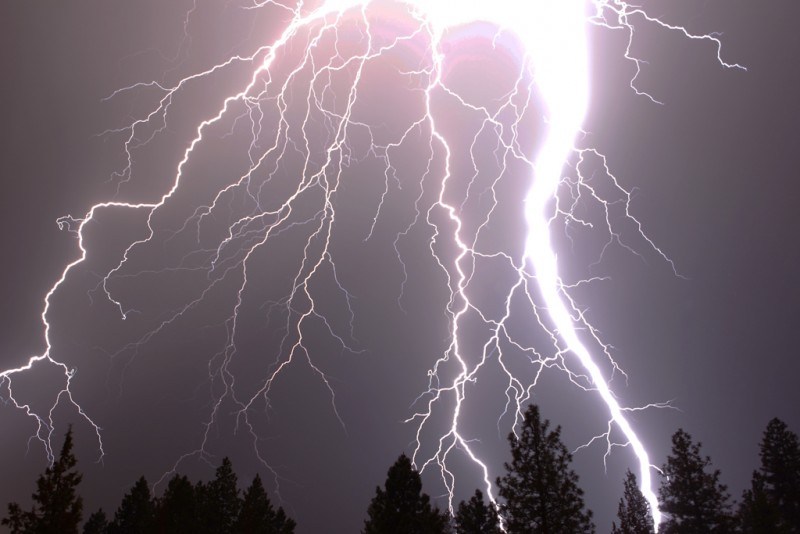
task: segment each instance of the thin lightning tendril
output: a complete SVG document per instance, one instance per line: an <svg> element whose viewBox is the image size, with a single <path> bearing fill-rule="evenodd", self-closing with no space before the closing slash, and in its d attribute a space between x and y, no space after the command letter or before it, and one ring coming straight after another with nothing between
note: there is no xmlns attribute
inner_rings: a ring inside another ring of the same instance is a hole
<svg viewBox="0 0 800 534"><path fill-rule="evenodd" d="M221 107L199 123L178 164L172 184L156 203L132 203L114 200L93 205L82 218L62 217L57 224L77 237L79 257L67 265L43 299L44 351L19 367L0 372L0 383L12 405L35 421L35 437L53 462L54 410L64 402L71 404L95 432L101 460L105 454L101 428L74 397L70 386L76 372L53 354L50 311L52 298L87 257L84 231L100 211L131 210L146 213L147 235L130 243L97 287L125 320L133 313L113 291L110 282L159 271L126 272L132 257L156 239L156 215L179 193L189 163L212 127L236 114L234 124L249 121L248 170L218 191L210 203L199 206L172 236L194 231L199 245L204 221L223 210L235 194L242 193L251 204L250 212L233 221L215 247L195 252L210 259L200 267L181 266L169 269L206 271L208 284L192 300L170 313L153 329L110 356L134 352L199 305L219 285L239 273L241 279L226 327L226 345L208 361L209 379L218 385L198 448L181 456L162 480L190 456L206 459L208 438L227 401L235 406L236 429L248 432L256 457L273 473L278 491L280 476L263 456L254 420L260 402L268 407L272 387L289 365L305 363L327 389L333 413L344 429L346 425L336 406L336 390L305 344L309 326L320 325L343 350L355 353L353 296L341 283L331 249L336 220L336 199L348 168L358 162L353 139L363 135L370 141L367 155L383 163L383 189L365 239L372 239L394 182L400 182L394 157L419 137L427 139L427 159L414 204L415 216L392 242L404 275L397 300L400 307L409 275L399 244L420 224L430 230L429 250L447 282L449 345L430 368L428 389L416 399L414 412L406 421L417 425L412 460L421 470L438 469L453 512L456 478L447 461L458 450L477 467L491 501L495 499L489 468L459 427L467 393L483 368L495 361L505 378L505 407L496 424L511 416L514 432L544 369L560 369L576 387L597 393L611 414L605 431L577 449L605 440L606 458L614 447L631 447L638 461L641 485L657 526L661 519L648 454L625 415L631 411L667 405L659 403L633 408L620 405L609 384L615 372L626 376L570 291L578 286L604 280L598 277L567 283L561 277L551 235L556 222L594 229L595 223L581 216L579 206L591 202L602 210L607 241L598 260L614 244L638 253L620 237L612 215L620 210L647 245L679 275L673 262L644 232L641 222L630 211L631 195L611 172L604 155L593 148L577 146L589 98L587 26L591 24L627 35L624 57L635 66L630 88L656 103L660 101L637 87L643 61L631 51L640 25L657 27L714 45L718 62L726 68L744 68L721 59L721 42L715 34L697 34L649 15L642 8L617 0L464 1L454 10L445 3L410 0L402 4L413 28L390 39L377 38L371 11L377 0L323 0L316 6L267 0L244 6L248 10L270 9L289 20L277 39L246 56L237 55L174 83L142 82L116 90L108 100L134 90L157 91L161 96L153 110L123 128L105 131L104 135L124 135L125 166L112 177L117 181L117 197L133 176L135 151L153 141L165 129L174 102L185 89L235 65L255 65L247 85L225 98ZM237 353L241 309L254 273L253 258L278 236L297 227L309 228L300 262L287 296L264 306L286 316L280 348L260 387L250 394L239 393L231 364ZM507 32L516 36L524 49L514 85L493 110L473 103L447 84L444 65L448 53L442 43L448 29L482 20L496 26L495 41ZM427 59L402 75L418 83L425 103L400 136L381 145L372 127L356 117L365 69L400 47L425 42ZM514 165L521 165L531 177L524 210L528 230L523 251L518 255L483 247L492 218L500 208L497 187ZM481 121L468 149L473 173L461 202L454 201L453 149L436 111L436 102L444 98ZM14 396L14 377L46 363L62 371L65 383L47 412L40 412ZM515 274L498 317L480 306L471 295L483 262L501 264ZM484 192L492 199L473 232L461 216L478 189L478 176L485 172L476 155L486 136L491 136L498 169ZM342 335L318 307L314 286L324 275L332 278L346 305L349 331ZM547 334L551 346L545 351L517 338L510 323L521 300L538 328ZM299 184L283 200L264 199L270 184L296 154L303 158ZM522 139L535 95L545 103L547 124L543 142L533 155ZM476 362L465 356L463 328L475 317L490 331ZM436 410L453 403L448 428L439 434L432 453L423 452ZM584 169L599 165L619 198L611 199L594 186ZM527 357L534 378L521 378L513 369L509 352ZM357 52L343 46L339 32L357 27ZM301 43L304 48L295 66L286 72L280 61ZM303 215L298 205L311 199L319 203L315 214ZM270 111L277 113L277 123L270 133L261 128ZM592 354L596 349L610 365L610 378ZM188 40L194 4L184 19L184 41ZM297 94L304 96L305 111L296 117ZM344 92L334 80L349 78ZM322 130L323 147L313 138ZM442 249L454 246L454 258Z"/></svg>

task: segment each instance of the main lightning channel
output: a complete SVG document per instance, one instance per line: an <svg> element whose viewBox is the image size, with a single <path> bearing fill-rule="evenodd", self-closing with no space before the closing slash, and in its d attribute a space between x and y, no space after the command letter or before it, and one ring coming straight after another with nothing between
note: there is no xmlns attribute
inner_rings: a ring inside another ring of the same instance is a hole
<svg viewBox="0 0 800 534"><path fill-rule="evenodd" d="M653 490L649 456L643 444L625 417L619 404L610 389L608 381L577 333L576 326L562 295L564 285L559 275L556 253L551 242L550 222L552 217L550 205L556 197L565 163L574 150L574 141L583 124L588 106L589 90L587 48L583 6L573 2L556 2L550 5L549 20L559 21L552 26L537 29L543 37L532 50L537 68L537 81L549 111L549 130L547 138L535 161L535 175L527 196L525 212L529 230L525 248L525 257L532 267L549 315L566 346L579 360L590 376L593 385L608 408L612 419L627 439L639 461L640 489L649 503L656 531L661 521L661 514L657 497Z"/></svg>

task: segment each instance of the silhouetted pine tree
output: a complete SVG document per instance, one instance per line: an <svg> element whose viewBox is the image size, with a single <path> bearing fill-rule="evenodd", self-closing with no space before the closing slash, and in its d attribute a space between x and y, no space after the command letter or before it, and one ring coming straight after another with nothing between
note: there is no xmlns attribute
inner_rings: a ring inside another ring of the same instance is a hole
<svg viewBox="0 0 800 534"><path fill-rule="evenodd" d="M476 489L475 493L468 502L462 501L459 505L455 517L455 530L457 534L501 534L498 513L494 506L485 502L481 491Z"/></svg>
<svg viewBox="0 0 800 534"><path fill-rule="evenodd" d="M32 496L34 503L32 510L24 513L16 502L8 504L8 517L4 518L0 523L9 527L12 534L34 533L39 534L77 534L82 517L83 503L76 491L82 477L75 468L77 461L72 452L73 444L71 426L67 432L59 457L37 480L37 490Z"/></svg>
<svg viewBox="0 0 800 534"><path fill-rule="evenodd" d="M24 512L15 501L8 504L8 515L1 520L0 524L9 527L9 532L12 534L26 534L32 530L28 526L31 520L30 515L31 517L32 512Z"/></svg>
<svg viewBox="0 0 800 534"><path fill-rule="evenodd" d="M779 517L777 508L765 491L763 478L757 470L753 475L750 489L744 491L738 512L738 520L742 534L787 534L792 531L779 527Z"/></svg>
<svg viewBox="0 0 800 534"><path fill-rule="evenodd" d="M744 492L739 514L742 531L748 534L772 533L779 534L791 534L800 533L800 446L797 435L789 430L786 423L776 418L769 422L760 445L761 466L758 471L754 472L750 489Z"/></svg>
<svg viewBox="0 0 800 534"><path fill-rule="evenodd" d="M288 517L282 507L279 507L275 514L275 517L272 524L272 534L293 534L296 524L294 520Z"/></svg>
<svg viewBox="0 0 800 534"><path fill-rule="evenodd" d="M700 443L693 443L690 435L680 428L672 437L672 451L662 469L664 476L660 490L660 501L667 518L658 531L663 534L694 534L698 533L715 534L727 534L733 530L733 520L729 511L729 496L725 486L719 483L719 470L707 471L711 464L710 458L700 456Z"/></svg>
<svg viewBox="0 0 800 534"><path fill-rule="evenodd" d="M110 534L135 534L153 531L155 524L155 505L146 479L142 475L123 498L108 529Z"/></svg>
<svg viewBox="0 0 800 534"><path fill-rule="evenodd" d="M202 532L207 532L211 534L229 534L233 532L233 526L238 516L241 505L239 494L237 476L233 470L231 461L226 457L216 470L215 479L206 485L200 485L196 488L198 501L200 502L201 524Z"/></svg>
<svg viewBox="0 0 800 534"><path fill-rule="evenodd" d="M166 534L195 534L200 530L199 511L194 487L186 477L176 474L169 482L163 496L157 500L156 511L156 531Z"/></svg>
<svg viewBox="0 0 800 534"><path fill-rule="evenodd" d="M287 516L281 507L275 511L264 489L260 476L256 474L249 488L245 491L240 510L232 530L238 534L293 534L296 525L295 521Z"/></svg>
<svg viewBox="0 0 800 534"><path fill-rule="evenodd" d="M512 462L505 464L507 475L497 479L500 495L506 502L500 507L507 531L511 534L523 533L562 534L593 533L594 529L591 519L592 513L584 509L583 492L578 485L578 477L570 467L572 457L560 439L560 427L548 432L549 421L541 422L538 406L530 405L525 414L519 437L512 433L508 437L511 446Z"/></svg>
<svg viewBox="0 0 800 534"><path fill-rule="evenodd" d="M420 475L412 466L409 458L402 454L389 469L384 489L377 487L375 496L370 503L363 533L368 534L439 534L447 532L449 525L449 517L431 506L429 496L422 492L422 485Z"/></svg>
<svg viewBox="0 0 800 534"><path fill-rule="evenodd" d="M624 492L622 497L619 502L618 510L619 528L616 523L612 523L612 534L654 534L654 527L649 504L638 487L636 476L628 469L624 483Z"/></svg>
<svg viewBox="0 0 800 534"><path fill-rule="evenodd" d="M83 534L107 534L109 525L105 512L101 509L90 515L82 530Z"/></svg>

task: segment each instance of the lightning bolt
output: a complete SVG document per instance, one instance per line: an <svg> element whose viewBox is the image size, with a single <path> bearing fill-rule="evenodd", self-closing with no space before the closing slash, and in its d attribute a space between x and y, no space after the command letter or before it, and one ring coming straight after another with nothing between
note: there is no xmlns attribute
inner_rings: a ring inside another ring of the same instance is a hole
<svg viewBox="0 0 800 534"><path fill-rule="evenodd" d="M254 418L269 401L273 386L289 366L306 364L328 391L333 415L346 427L336 405L336 390L307 345L308 329L321 327L343 350L356 353L354 297L340 281L331 244L337 227L337 203L351 168L369 159L383 165L383 190L364 239L371 240L396 183L401 188L398 165L403 150L422 142L426 170L420 178L413 218L392 243L404 275L397 304L401 305L409 274L400 247L415 227L428 228L430 253L444 277L449 296L446 308L449 345L430 367L428 388L416 400L408 422L416 425L413 460L421 470L438 469L453 511L456 478L447 461L457 451L465 455L481 475L488 495L495 500L490 470L460 427L468 393L484 368L495 364L505 378L505 407L496 424L509 415L515 430L543 370L559 369L579 388L596 393L609 412L606 432L589 440L605 439L608 454L613 446L630 446L638 462L642 492L650 504L656 527L661 519L651 475L653 468L646 449L625 414L645 407L623 407L611 389L611 378L622 370L572 294L573 288L602 279L564 281L552 239L555 226L593 228L597 225L582 215L588 205L600 210L606 249L615 244L637 253L621 236L617 214L633 225L641 240L677 272L671 260L647 235L631 211L631 195L613 175L602 153L580 142L590 94L587 27L591 24L627 35L625 58L636 67L629 87L655 103L661 102L636 87L643 61L631 52L637 30L652 25L713 45L719 62L725 68L744 68L722 60L720 39L714 34L697 34L655 18L639 7L617 0L461 1L456 9L444 1L409 0L397 3L362 0L325 0L316 3L264 0L243 6L249 10L267 10L286 24L275 40L246 55L236 55L174 83L142 82L115 91L109 99L131 91L156 91L160 96L153 110L124 127L104 134L124 136L125 165L116 175L116 199L94 205L81 218L63 217L57 224L77 237L79 253L45 295L41 314L45 350L20 366L0 372L0 385L11 404L32 418L48 459L53 461L54 410L64 402L71 404L96 433L101 460L104 454L102 429L74 397L70 386L76 371L57 357L51 339L51 299L86 259L85 230L101 211L136 211L146 215L145 237L130 242L96 287L124 321L134 312L113 290L115 282L151 273L131 267L134 259L148 248L191 233L199 246L176 266L151 272L186 271L205 273L204 286L192 299L165 314L156 326L110 356L137 352L149 341L198 307L214 291L237 278L235 302L225 325L226 342L207 364L214 397L199 446L179 458L165 477L189 456L205 457L210 432L224 415L225 403L233 404L236 428L251 435L254 453L274 475L277 488L280 477L262 454ZM305 231L299 263L284 298L268 303L270 313L282 314L283 334L276 360L266 363L264 380L252 391L242 392L233 369L241 327L240 313L258 272L258 259L282 234ZM229 69L252 65L247 85L226 97L218 109L199 122L178 164L171 184L156 202L135 203L116 200L134 175L136 150L154 141L166 127L173 105L185 90ZM511 34L522 48L513 88L491 107L474 103L448 82L448 32L479 21L491 23L494 45ZM215 138L211 132L227 123L232 132L240 123L248 125L247 169L201 203L175 231L159 227L159 217L180 195L192 157ZM360 117L359 100L370 67L407 48L418 51L418 66L401 72L420 104L404 130L388 138ZM530 178L523 203L527 235L519 248L510 252L491 244L491 227L502 208L500 186L520 169ZM65 379L48 411L40 412L14 395L14 378L44 365L56 367ZM451 105L480 123L469 144L470 176L462 176L455 163L457 155L440 106ZM476 296L490 264L512 274L499 313L482 304ZM343 332L320 307L317 286L331 280L342 300L349 328ZM529 132L536 101L547 109L542 141L531 142ZM225 220L235 204L243 206L213 245L203 247L215 218ZM520 315L546 338L545 346L535 346L511 324ZM468 325L477 323L488 332L476 357L466 346ZM438 411L446 411L447 427L428 442ZM599 167L611 187L596 187L587 170ZM534 378L524 378L516 369L520 355L525 358ZM377 27L392 17L402 22L393 33ZM479 154L489 146L496 166L487 166ZM287 187L286 175L299 165L299 180ZM184 20L184 40L188 39L194 4Z"/></svg>

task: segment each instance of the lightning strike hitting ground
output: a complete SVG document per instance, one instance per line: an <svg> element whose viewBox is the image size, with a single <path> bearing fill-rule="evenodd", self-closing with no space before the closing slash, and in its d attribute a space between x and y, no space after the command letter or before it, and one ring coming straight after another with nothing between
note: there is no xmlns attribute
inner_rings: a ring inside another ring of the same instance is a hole
<svg viewBox="0 0 800 534"><path fill-rule="evenodd" d="M279 37L246 56L237 56L171 84L146 82L119 89L109 99L131 91L158 91L159 103L146 115L107 135L124 135L126 165L116 176L118 197L135 177L136 152L166 129L171 109L186 90L234 66L253 65L248 84L231 94L198 125L161 197L145 204L115 200L94 205L81 218L63 217L57 224L77 237L79 253L45 295L42 313L45 349L21 366L0 372L6 398L31 418L50 461L55 409L69 402L96 432L101 458L104 454L102 430L70 389L76 371L63 362L51 340L51 300L86 259L85 230L101 212L134 211L146 215L147 234L125 246L116 264L104 274L98 287L123 319L136 320L114 283L148 272L131 266L142 250L185 234L196 234L197 250L189 252L178 266L155 269L205 272L204 288L119 352L136 351L202 303L212 292L239 275L235 303L225 324L227 335L223 348L209 359L209 378L217 387L205 426L204 440L184 457L204 454L210 430L224 417L223 404L234 404L236 429L250 433L256 456L269 468L254 423L278 379L295 362L307 364L329 392L332 412L345 427L336 405L336 389L307 346L309 327L324 328L334 343L355 354L353 295L340 280L331 246L337 230L337 204L351 172L366 160L381 164L383 189L364 237L371 240L400 179L404 149L421 145L424 164L411 222L396 235L393 246L406 277L398 286L400 307L409 275L400 244L420 225L430 231L429 249L446 282L449 347L431 363L428 389L419 396L408 422L416 425L413 461L421 470L438 469L452 508L457 477L447 463L455 453L465 455L484 481L486 494L495 499L491 472L461 428L469 392L485 366L497 366L505 378L505 409L496 422L515 429L544 369L560 369L578 387L596 394L610 413L605 433L590 440L605 439L608 453L615 446L629 446L636 456L642 490L650 504L656 526L661 521L648 452L625 415L636 408L621 405L611 388L611 378L621 371L573 295L574 288L599 279L566 281L560 273L553 238L554 228L596 229L607 241L602 250L616 244L636 253L617 230L620 220L633 226L640 239L675 270L669 258L645 234L630 210L631 197L610 171L604 156L579 140L590 96L587 27L592 24L627 35L626 57L635 67L631 90L660 103L636 87L642 61L632 51L636 31L652 25L712 44L722 67L742 68L722 60L716 35L697 35L648 15L643 9L618 0L461 1L454 10L449 2L417 0L397 3L359 0L283 3L271 0L251 3L245 9L266 10L287 22ZM281 235L305 229L299 262L287 293L268 308L285 316L284 334L275 358L264 361L265 378L255 390L242 392L234 369L243 303L259 273L255 262ZM448 82L449 33L478 22L491 23L493 45L511 39L520 49L513 86L499 101L487 106L465 96ZM250 138L246 169L197 206L176 230L159 227L159 215L186 188L187 170L197 153L220 136L208 133L224 123L230 129L246 123ZM370 69L398 53L416 53L416 67L400 70L417 105L400 131L385 134L360 108ZM520 171L527 176L526 195L519 199L527 228L525 242L509 250L493 245L491 227L502 210L500 186ZM62 371L65 383L47 412L39 411L15 397L14 379L47 364ZM485 266L491 263L512 274L495 310L474 295L485 282ZM333 280L347 316L348 333L320 307L317 286ZM477 120L464 154L449 128L445 105ZM544 346L534 346L513 324L518 316L546 336ZM481 348L467 347L467 332L477 322L486 332ZM225 230L210 247L208 228L215 219L227 219ZM537 102L543 105L545 122L535 137L531 133ZM608 183L597 187L591 174L599 168ZM600 223L585 215L587 205L600 212ZM531 374L517 372L519 358L525 358ZM457 161L469 158L468 177ZM227 217L234 204L243 206L235 216ZM492 154L490 165L481 156L486 149ZM446 411L445 429L437 427ZM477 209L469 207L488 197Z"/></svg>

